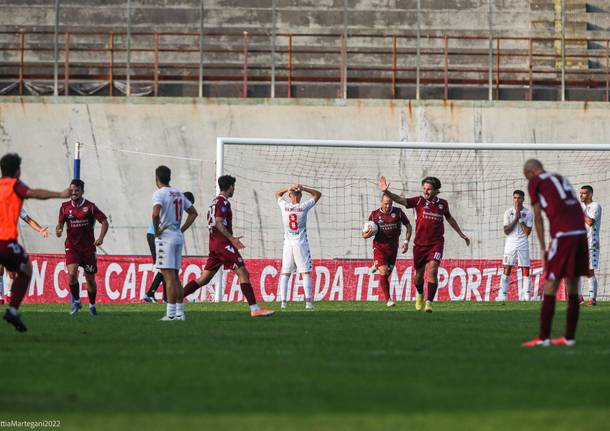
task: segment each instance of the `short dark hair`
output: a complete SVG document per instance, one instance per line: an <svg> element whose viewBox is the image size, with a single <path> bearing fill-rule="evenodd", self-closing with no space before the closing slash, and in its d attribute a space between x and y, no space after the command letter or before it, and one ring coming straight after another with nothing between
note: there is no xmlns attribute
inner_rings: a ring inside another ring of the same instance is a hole
<svg viewBox="0 0 610 431"><path fill-rule="evenodd" d="M0 160L0 165L1 175L4 177L16 177L17 172L20 168L22 159L17 153L6 153Z"/></svg>
<svg viewBox="0 0 610 431"><path fill-rule="evenodd" d="M589 185L585 185L581 187L581 189L585 189L589 191L592 195L593 193L593 187Z"/></svg>
<svg viewBox="0 0 610 431"><path fill-rule="evenodd" d="M73 179L70 184L70 185L74 185L78 187L84 192L85 186L85 182L79 179Z"/></svg>
<svg viewBox="0 0 610 431"><path fill-rule="evenodd" d="M164 165L161 165L156 168L155 173L158 180L162 183L167 185L170 183L171 179L171 172L170 168Z"/></svg>
<svg viewBox="0 0 610 431"><path fill-rule="evenodd" d="M437 178L432 176L428 176L423 179L421 183L422 185L426 183L430 184L433 188L437 190L441 188L441 181Z"/></svg>
<svg viewBox="0 0 610 431"><path fill-rule="evenodd" d="M521 198L525 198L525 194L524 191L517 189L513 191L513 195L518 194Z"/></svg>
<svg viewBox="0 0 610 431"><path fill-rule="evenodd" d="M220 191L224 191L228 190L231 186L235 184L236 180L236 178L229 175L224 175L218 178L218 185L220 189Z"/></svg>
<svg viewBox="0 0 610 431"><path fill-rule="evenodd" d="M186 199L189 200L190 203L193 204L195 203L195 199L193 193L189 192L191 191L187 191L183 193Z"/></svg>

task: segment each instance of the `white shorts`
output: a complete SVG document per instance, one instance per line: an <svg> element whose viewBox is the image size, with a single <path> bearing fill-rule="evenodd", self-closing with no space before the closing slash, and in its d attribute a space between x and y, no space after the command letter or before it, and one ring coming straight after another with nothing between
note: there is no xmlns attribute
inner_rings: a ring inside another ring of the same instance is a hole
<svg viewBox="0 0 610 431"><path fill-rule="evenodd" d="M589 251L589 269L592 270L599 271L600 252L599 248L590 248Z"/></svg>
<svg viewBox="0 0 610 431"><path fill-rule="evenodd" d="M281 273L291 273L296 270L299 273L306 273L312 271L312 261L308 242L303 243L284 241L282 264Z"/></svg>
<svg viewBox="0 0 610 431"><path fill-rule="evenodd" d="M155 267L158 269L173 269L180 270L182 257L183 241L171 238L165 239L157 238L155 239L156 261Z"/></svg>
<svg viewBox="0 0 610 431"><path fill-rule="evenodd" d="M503 263L504 266L514 266L518 262L519 267L530 267L529 247L514 247L510 248L505 248L504 252Z"/></svg>

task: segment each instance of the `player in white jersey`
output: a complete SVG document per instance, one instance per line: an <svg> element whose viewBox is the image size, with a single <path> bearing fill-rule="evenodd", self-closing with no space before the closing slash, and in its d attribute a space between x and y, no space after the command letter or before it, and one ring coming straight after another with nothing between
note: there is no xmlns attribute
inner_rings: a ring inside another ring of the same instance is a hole
<svg viewBox="0 0 610 431"><path fill-rule="evenodd" d="M528 238L531 232L533 225L533 216L531 211L523 206L525 193L521 190L515 190L513 193L513 206L505 211L503 219L503 231L507 237L505 242L503 262L503 273L501 277L501 282L500 291L497 298L498 301L505 301L507 296L511 271L513 266L517 263L522 272L522 288L519 294L519 300L529 301L530 297L530 262Z"/></svg>
<svg viewBox="0 0 610 431"><path fill-rule="evenodd" d="M589 289L589 298L588 305L596 305L597 292L598 288L598 283L594 272L599 270L600 248L600 234L601 226L602 208L600 204L593 201L593 188L589 185L581 186L580 195L581 205L584 213L589 249L589 273L588 277Z"/></svg>
<svg viewBox="0 0 610 431"><path fill-rule="evenodd" d="M303 185L291 185L275 192L275 198L282 212L282 219L285 233L284 240L282 264L279 286L282 310L287 307L287 293L290 274L295 271L302 276L306 302L306 309L313 310L312 283L311 277L312 263L307 234L307 213L317 203L321 196L321 192ZM313 196L305 202L301 202L302 190ZM285 193L289 195L290 203L282 197Z"/></svg>
<svg viewBox="0 0 610 431"><path fill-rule="evenodd" d="M159 189L153 193L153 206L152 221L154 230L156 255L156 267L162 274L166 284L168 302L166 315L160 320L185 320L182 288L178 275L181 266L182 250L184 242L183 233L191 226L198 214L188 199L178 190L170 186L171 170L165 166L159 166L156 170L156 184ZM187 213L187 219L181 227L183 211Z"/></svg>
<svg viewBox="0 0 610 431"><path fill-rule="evenodd" d="M42 227L36 220L29 216L29 215L23 207L20 211L19 217L33 229L40 233L44 238L48 238L48 227ZM0 304L4 304L5 300L4 299L5 290L4 287L4 275L5 271L3 265L0 265ZM9 272L9 278L12 278L12 274Z"/></svg>

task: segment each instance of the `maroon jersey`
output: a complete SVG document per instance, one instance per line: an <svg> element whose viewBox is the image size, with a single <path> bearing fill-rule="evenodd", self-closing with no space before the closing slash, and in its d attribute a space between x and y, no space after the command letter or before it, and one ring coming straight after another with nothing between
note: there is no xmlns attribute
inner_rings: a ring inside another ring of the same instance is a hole
<svg viewBox="0 0 610 431"><path fill-rule="evenodd" d="M227 238L216 228L216 217L220 217L223 218L223 224L229 233L233 234L232 227L232 212L230 203L227 198L222 195L218 195L212 202L208 211L209 244L210 251L215 251L224 249L226 246L231 244Z"/></svg>
<svg viewBox="0 0 610 431"><path fill-rule="evenodd" d="M103 212L99 210L95 204L83 198L78 205L72 201L62 203L59 213L59 217L58 224L62 225L67 222L67 235L65 243L66 252L88 253L95 252L94 237L94 229L95 221L102 222L108 219Z"/></svg>
<svg viewBox="0 0 610 431"><path fill-rule="evenodd" d="M539 204L545 212L549 220L551 237L555 238L568 235L575 235L586 234L584 219L584 215L575 190L566 178L557 173L547 172L543 172L529 180L528 189L532 205Z"/></svg>
<svg viewBox="0 0 610 431"><path fill-rule="evenodd" d="M406 215L400 208L392 207L390 211L386 213L379 208L371 212L369 216L369 221L373 221L378 225L379 229L374 239L373 247L386 247L390 246L395 248L398 247L399 239L402 225L408 225L409 221Z"/></svg>
<svg viewBox="0 0 610 431"><path fill-rule="evenodd" d="M406 208L414 208L416 213L416 230L414 244L422 246L434 244L439 242L444 243L444 218L451 218L448 204L446 200L435 197L430 200L428 200L422 196L416 196L418 197L406 198Z"/></svg>

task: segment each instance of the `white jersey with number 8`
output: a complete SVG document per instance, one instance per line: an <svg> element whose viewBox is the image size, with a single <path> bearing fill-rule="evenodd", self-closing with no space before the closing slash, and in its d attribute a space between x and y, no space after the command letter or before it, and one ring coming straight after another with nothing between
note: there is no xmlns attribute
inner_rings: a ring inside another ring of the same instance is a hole
<svg viewBox="0 0 610 431"><path fill-rule="evenodd" d="M302 243L307 241L307 216L308 212L315 204L314 199L310 199L304 202L293 204L281 198L277 200L282 212L282 217L285 233L284 240Z"/></svg>

